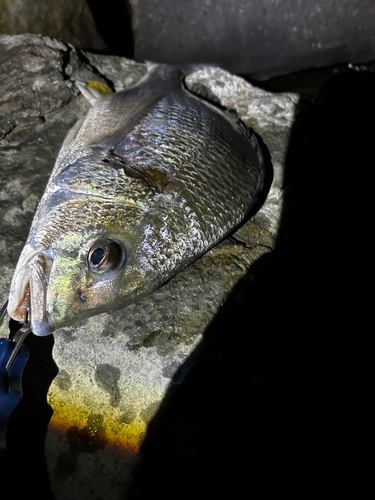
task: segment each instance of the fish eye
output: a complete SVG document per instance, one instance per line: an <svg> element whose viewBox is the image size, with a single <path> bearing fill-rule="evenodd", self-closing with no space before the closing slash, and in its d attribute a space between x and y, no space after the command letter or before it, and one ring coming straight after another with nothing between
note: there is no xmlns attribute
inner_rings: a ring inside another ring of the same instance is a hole
<svg viewBox="0 0 375 500"><path fill-rule="evenodd" d="M125 253L121 245L112 240L98 240L90 249L88 257L88 265L93 272L102 273L119 268L125 262Z"/></svg>
<svg viewBox="0 0 375 500"><path fill-rule="evenodd" d="M104 249L99 247L100 248L96 248L92 253L90 259L92 264L95 266L99 265L104 259L106 254L106 253Z"/></svg>

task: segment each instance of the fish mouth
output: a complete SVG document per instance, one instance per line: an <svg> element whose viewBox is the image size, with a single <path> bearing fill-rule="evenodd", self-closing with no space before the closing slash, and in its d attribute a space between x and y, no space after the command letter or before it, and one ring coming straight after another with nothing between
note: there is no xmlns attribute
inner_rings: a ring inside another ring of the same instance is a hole
<svg viewBox="0 0 375 500"><path fill-rule="evenodd" d="M34 334L40 336L46 336L53 332L53 328L49 316L46 309L46 298L49 279L53 262L54 261L49 251L39 251L26 261L16 272L13 278L9 297L8 310L10 317L18 321L24 322L29 313L31 324L31 329Z"/></svg>

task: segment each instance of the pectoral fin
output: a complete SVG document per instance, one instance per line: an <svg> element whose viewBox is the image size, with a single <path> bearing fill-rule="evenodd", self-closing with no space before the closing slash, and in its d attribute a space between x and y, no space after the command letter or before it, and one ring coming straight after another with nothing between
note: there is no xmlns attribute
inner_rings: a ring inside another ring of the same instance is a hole
<svg viewBox="0 0 375 500"><path fill-rule="evenodd" d="M109 153L104 161L104 162L117 170L123 170L127 176L138 179L144 182L145 184L154 188L159 192L163 192L172 178L172 176L164 167L156 167L152 169L143 169L136 165L131 165L126 162L127 161L113 154Z"/></svg>
<svg viewBox="0 0 375 500"><path fill-rule="evenodd" d="M117 155L121 153L123 146L122 144L128 135L136 126L155 106L164 96L164 94L156 93L158 94L147 94L130 109L128 106L124 107L124 111L117 119L118 126L116 128L111 134L106 136L96 145ZM113 100L113 107L117 104L116 100ZM121 106L121 100L117 105Z"/></svg>
<svg viewBox="0 0 375 500"><path fill-rule="evenodd" d="M130 109L126 105L122 114L117 119L118 126L112 133L105 136L97 142L88 144L88 146L98 148L104 152L106 157L105 161L115 169L123 169L126 174L130 177L141 179L148 185L153 187L159 192L163 191L168 184L171 176L166 169L162 167L146 168L141 164L137 164L129 163L128 157L123 155L126 140L128 135L138 124L155 106L159 101L165 97L165 93L157 93L153 94L147 94ZM114 99L110 106L116 105L116 100ZM121 107L121 100L117 105Z"/></svg>

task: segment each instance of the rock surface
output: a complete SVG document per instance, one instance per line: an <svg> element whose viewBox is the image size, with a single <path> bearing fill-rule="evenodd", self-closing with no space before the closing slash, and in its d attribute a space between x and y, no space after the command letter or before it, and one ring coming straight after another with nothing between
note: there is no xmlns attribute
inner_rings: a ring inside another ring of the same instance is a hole
<svg viewBox="0 0 375 500"><path fill-rule="evenodd" d="M192 0L188 2L176 2L172 0L131 0L135 55L138 60L175 63L208 63L222 66L235 73L256 75L263 78L317 66L327 66L340 63L367 63L375 59L375 39L373 30L375 7L369 0L298 0L291 2L272 0L253 1L243 0Z"/></svg>
<svg viewBox="0 0 375 500"><path fill-rule="evenodd" d="M102 38L98 32L94 19L87 0L64 0L57 2L53 0L43 0L43 2L36 2L32 0L0 0L0 34L16 34L31 33L54 37L66 43L68 43L80 48L89 48L92 50L105 50L106 46Z"/></svg>
<svg viewBox="0 0 375 500"><path fill-rule="evenodd" d="M295 94L272 94L256 88L245 81L218 68L201 68L187 78L186 85L191 88L203 87L216 97L221 105L235 110L244 122L259 134L268 150L273 166L273 179L267 199L255 216L235 233L157 291L140 302L114 314L102 314L76 326L56 331L53 355L60 371L50 388L49 401L55 411L47 437L46 452L52 486L57 500L83 498L121 498L128 484L134 457L150 422L166 392L174 374L201 341L204 332L234 286L256 260L274 247L280 218L282 198L283 165L297 98ZM84 53L48 37L21 35L0 37L0 61L2 69L0 77L0 149L1 153L0 188L0 208L1 212L0 245L2 257L0 268L0 301L6 300L13 272L36 208L63 140L72 125L88 111L88 104L75 87L74 81L98 80L120 91L139 79L146 71L145 66L123 58ZM0 333L4 337L7 331L4 325Z"/></svg>

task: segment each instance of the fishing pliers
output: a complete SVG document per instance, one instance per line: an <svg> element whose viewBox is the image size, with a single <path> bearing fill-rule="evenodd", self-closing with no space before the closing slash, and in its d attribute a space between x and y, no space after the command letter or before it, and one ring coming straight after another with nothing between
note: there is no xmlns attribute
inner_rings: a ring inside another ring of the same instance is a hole
<svg viewBox="0 0 375 500"><path fill-rule="evenodd" d="M11 415L22 398L23 393L22 388L22 375L29 356L28 348L23 343L25 338L31 331L31 323L26 315L24 323L18 331L14 335L12 340L4 338L0 338L0 448L5 448L7 426ZM0 311L0 325L6 314L7 303L6 302Z"/></svg>

